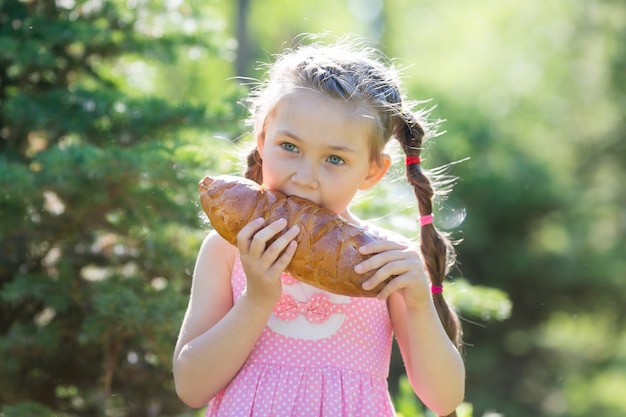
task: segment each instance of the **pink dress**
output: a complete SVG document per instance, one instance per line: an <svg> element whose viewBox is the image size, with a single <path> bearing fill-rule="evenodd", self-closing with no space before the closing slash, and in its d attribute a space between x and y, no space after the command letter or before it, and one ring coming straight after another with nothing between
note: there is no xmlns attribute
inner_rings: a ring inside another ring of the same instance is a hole
<svg viewBox="0 0 626 417"><path fill-rule="evenodd" d="M247 361L228 386L209 402L206 416L217 417L275 417L353 417L383 417L396 415L389 395L387 381L392 344L392 329L386 303L373 298L353 298L332 294L297 281L288 275L282 274L283 294ZM237 301L245 289L246 281L241 262L236 259L232 275L233 298Z"/></svg>

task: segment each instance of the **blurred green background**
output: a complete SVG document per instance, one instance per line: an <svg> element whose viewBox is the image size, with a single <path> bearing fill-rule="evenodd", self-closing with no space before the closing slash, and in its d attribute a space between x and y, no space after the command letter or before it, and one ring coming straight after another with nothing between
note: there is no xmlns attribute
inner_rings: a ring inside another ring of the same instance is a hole
<svg viewBox="0 0 626 417"><path fill-rule="evenodd" d="M197 416L203 412L188 409L174 396L170 358L186 304L196 251L210 227L199 205L196 184L206 174L241 172L239 156L249 136L243 120L248 114L238 102L263 73L259 66L303 33L356 34L369 38L402 69L408 96L427 101L446 133L430 143L424 164L427 168L471 158L450 168L460 179L450 197L438 201L437 225L462 241L446 293L464 318L468 398L458 414L473 417L584 416L620 417L626 415L626 320L623 300L626 293L626 4L620 0L539 1L319 0L314 2L197 0L0 0L0 416ZM398 162L390 178L356 203L356 212L412 237L418 232L413 198L401 180L402 168ZM428 415L409 390L396 352L389 381L399 413L406 417Z"/></svg>

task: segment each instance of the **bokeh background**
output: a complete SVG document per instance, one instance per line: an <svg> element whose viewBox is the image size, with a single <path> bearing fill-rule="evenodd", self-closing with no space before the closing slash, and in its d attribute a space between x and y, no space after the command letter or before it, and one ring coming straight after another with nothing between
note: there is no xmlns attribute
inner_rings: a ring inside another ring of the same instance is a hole
<svg viewBox="0 0 626 417"><path fill-rule="evenodd" d="M186 303L196 252L210 227L199 205L196 184L206 174L241 172L240 154L249 139L245 108L239 102L263 74L262 65L287 46L308 40L302 33L325 33L327 39L353 33L367 38L402 68L407 94L432 110L432 118L441 120L442 135L430 142L424 163L426 169L452 163L449 174L460 177L453 192L437 205L437 225L462 241L457 248L459 265L451 274L446 293L464 319L468 398L458 413L469 417L626 416L626 321L624 303L626 289L626 4L621 0L548 0L544 1L322 0L307 2L268 0L0 0L0 416L198 416L203 412L186 408L175 396L171 375L171 355ZM354 204L357 213L414 238L418 232L414 202L403 182L400 162L388 180ZM409 391L396 353L389 382L400 415L431 416Z"/></svg>

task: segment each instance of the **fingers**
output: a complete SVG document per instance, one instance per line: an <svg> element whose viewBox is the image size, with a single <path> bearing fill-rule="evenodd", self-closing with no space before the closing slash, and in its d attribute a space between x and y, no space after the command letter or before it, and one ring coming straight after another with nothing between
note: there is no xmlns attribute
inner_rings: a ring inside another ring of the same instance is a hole
<svg viewBox="0 0 626 417"><path fill-rule="evenodd" d="M243 228L237 236L237 245L241 255L247 257L249 256L262 262L265 268L268 268L275 263L277 268L283 267L280 272L289 264L294 254L297 245L294 239L301 229L296 225L284 231L288 224L287 220L283 218L275 221L266 226L264 218L259 218L252 221Z"/></svg>
<svg viewBox="0 0 626 417"><path fill-rule="evenodd" d="M390 241L378 241L363 246L359 248L359 252L364 255L374 255L355 266L355 272L360 273L365 273L369 271L376 270L391 262L406 258L406 254L402 251L409 249L408 246ZM416 258L420 256L415 252Z"/></svg>
<svg viewBox="0 0 626 417"><path fill-rule="evenodd" d="M271 269L280 273L285 270L293 258L297 248L297 243L295 240L291 240L288 244L284 251L276 261L271 268Z"/></svg>
<svg viewBox="0 0 626 417"><path fill-rule="evenodd" d="M267 264L272 265L269 269L269 273L280 274L285 270L291 261L297 249L297 242L294 240L300 231L299 226L295 225L288 229L266 248L263 254L263 258Z"/></svg>
<svg viewBox="0 0 626 417"><path fill-rule="evenodd" d="M300 231L298 225L287 229L288 223L285 219L280 219L267 224L265 219L261 218L252 221L242 228L237 237L237 244L240 254L240 258L246 277L246 292L247 298L268 306L274 306L282 291L282 286L280 277L291 261L297 249L297 243L295 239Z"/></svg>
<svg viewBox="0 0 626 417"><path fill-rule="evenodd" d="M387 298L392 293L401 289L410 287L417 290L421 293L428 290L428 279L418 251L402 244L387 241L385 242L377 242L363 246L359 251L363 254L373 254L368 259L355 266L355 272L363 274L368 272L375 271L373 275L363 283L363 288L369 291L385 281L388 281L377 297L381 299Z"/></svg>
<svg viewBox="0 0 626 417"><path fill-rule="evenodd" d="M264 218L257 218L249 223L241 229L237 236L237 246L241 254L243 255L247 254L250 250L250 244L253 236L264 224Z"/></svg>
<svg viewBox="0 0 626 417"><path fill-rule="evenodd" d="M275 236L283 230L287 225L286 219L279 219L266 226L261 229L255 230L254 234L251 238L249 248L249 252L262 253L266 248L267 243Z"/></svg>

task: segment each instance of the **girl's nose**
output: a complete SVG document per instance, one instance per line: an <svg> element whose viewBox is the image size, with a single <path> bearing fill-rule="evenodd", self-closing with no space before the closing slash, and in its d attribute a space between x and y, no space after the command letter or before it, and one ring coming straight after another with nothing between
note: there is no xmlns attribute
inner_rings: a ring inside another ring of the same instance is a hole
<svg viewBox="0 0 626 417"><path fill-rule="evenodd" d="M293 174L291 178L292 182L297 185L302 187L309 188L317 188L319 184L316 176L315 171L308 163L302 162L297 168Z"/></svg>

